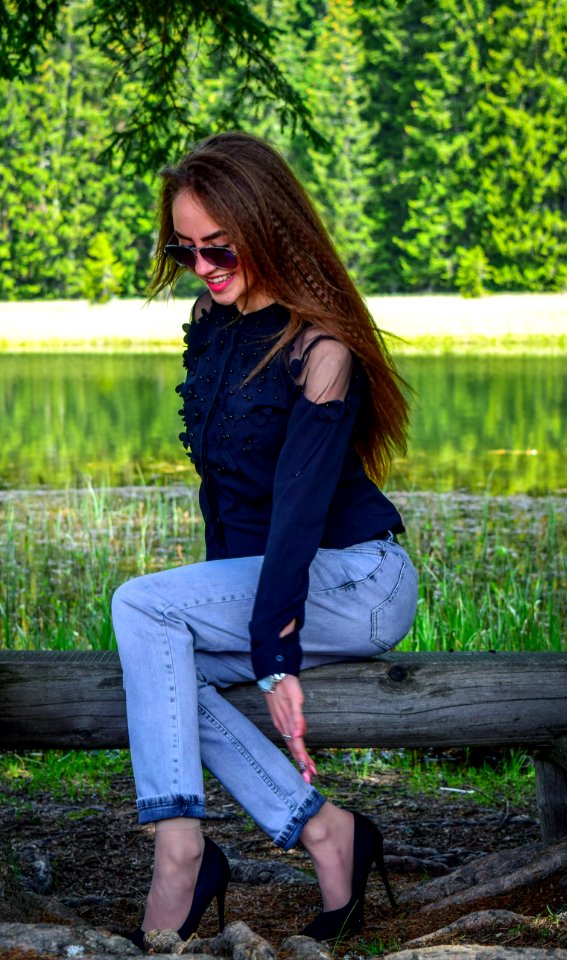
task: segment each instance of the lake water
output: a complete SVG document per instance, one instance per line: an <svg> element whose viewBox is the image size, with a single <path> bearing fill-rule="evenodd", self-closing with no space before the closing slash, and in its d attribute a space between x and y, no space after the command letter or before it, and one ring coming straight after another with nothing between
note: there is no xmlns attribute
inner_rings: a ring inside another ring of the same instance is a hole
<svg viewBox="0 0 567 960"><path fill-rule="evenodd" d="M20 354L0 354L0 420L3 428L0 452L0 488L63 487L92 481L96 485L186 481L194 475L178 439L181 423L174 386L184 378L179 356L170 353L120 354ZM407 456L397 461L388 485L389 489L489 491L496 494L557 492L567 487L562 449L562 426L566 407L565 385L566 357L470 357L446 356L403 356L398 359L399 370L414 390L411 438Z"/></svg>

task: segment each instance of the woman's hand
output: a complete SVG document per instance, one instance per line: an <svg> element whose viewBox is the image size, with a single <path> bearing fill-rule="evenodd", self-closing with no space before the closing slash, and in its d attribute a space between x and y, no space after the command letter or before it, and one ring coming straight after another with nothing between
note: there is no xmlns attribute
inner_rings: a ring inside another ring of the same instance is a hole
<svg viewBox="0 0 567 960"><path fill-rule="evenodd" d="M311 783L311 777L317 775L316 767L305 746L304 737L307 729L305 719L303 715L303 705L304 697L299 679L292 675L286 675L283 680L278 682L271 693L265 694L266 702L274 725L283 737L292 756L298 765L303 778L307 783Z"/></svg>

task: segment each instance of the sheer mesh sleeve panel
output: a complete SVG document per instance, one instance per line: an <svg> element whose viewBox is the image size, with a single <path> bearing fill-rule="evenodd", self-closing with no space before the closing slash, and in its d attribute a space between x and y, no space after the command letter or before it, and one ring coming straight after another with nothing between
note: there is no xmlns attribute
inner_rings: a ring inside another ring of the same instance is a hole
<svg viewBox="0 0 567 960"><path fill-rule="evenodd" d="M192 319L197 320L201 319L202 315L210 312L212 304L212 297L209 291L206 291L200 295L193 305L192 314L191 313Z"/></svg>
<svg viewBox="0 0 567 960"><path fill-rule="evenodd" d="M336 401L344 401L349 387L352 370L352 355L345 345L328 335L311 328L307 333L298 338L290 355L292 375L303 388L304 396L310 401L318 404Z"/></svg>

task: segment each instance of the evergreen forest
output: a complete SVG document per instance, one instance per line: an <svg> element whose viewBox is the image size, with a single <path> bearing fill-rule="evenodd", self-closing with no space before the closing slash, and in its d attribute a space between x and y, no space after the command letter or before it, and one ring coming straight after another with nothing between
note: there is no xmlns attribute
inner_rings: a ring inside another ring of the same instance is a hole
<svg viewBox="0 0 567 960"><path fill-rule="evenodd" d="M176 130L175 111L187 113L198 136L231 126L267 137L280 148L314 198L346 263L365 295L438 291L474 296L493 291L561 291L567 286L567 206L564 174L567 159L566 0L258 0L248 6L275 33L275 63L306 109L310 124L293 123L293 110L285 111L273 90L252 98L245 94L250 64L219 49L213 23L184 40L186 57L175 64L179 98L167 112L166 159L176 161L187 148L186 138ZM32 69L0 80L0 300L132 297L146 294L155 234L155 203L160 171L147 160L142 141L130 152L119 149L115 136L140 101L157 119L166 117L150 56L144 68L116 71L108 46L100 45L87 15L95 0L72 0L60 10L57 33L48 37L35 55ZM194 293L190 275L181 281L179 293Z"/></svg>

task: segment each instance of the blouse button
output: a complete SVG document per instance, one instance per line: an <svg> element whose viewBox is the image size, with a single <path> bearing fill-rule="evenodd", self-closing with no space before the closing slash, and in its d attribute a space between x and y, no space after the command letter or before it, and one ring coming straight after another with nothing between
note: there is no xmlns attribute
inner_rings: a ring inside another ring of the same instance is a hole
<svg viewBox="0 0 567 960"><path fill-rule="evenodd" d="M278 662L282 662L284 661L284 657L282 655L278 654L277 656L276 654L275 660Z"/></svg>

